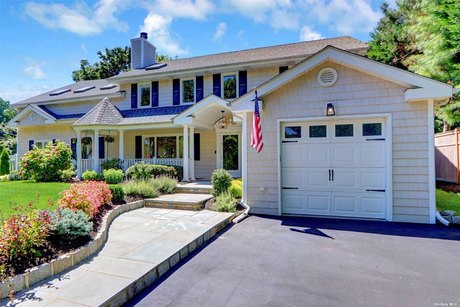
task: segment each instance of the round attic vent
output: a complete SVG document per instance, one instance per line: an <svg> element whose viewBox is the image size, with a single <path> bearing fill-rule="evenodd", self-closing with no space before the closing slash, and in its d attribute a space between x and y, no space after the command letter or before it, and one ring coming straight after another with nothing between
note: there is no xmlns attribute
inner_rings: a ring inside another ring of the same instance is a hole
<svg viewBox="0 0 460 307"><path fill-rule="evenodd" d="M31 112L29 116L30 120L34 121L35 120L37 116L36 113L32 112Z"/></svg>
<svg viewBox="0 0 460 307"><path fill-rule="evenodd" d="M327 67L320 70L317 76L317 79L321 86L327 87L332 85L335 84L338 78L338 74L336 70L331 67Z"/></svg>

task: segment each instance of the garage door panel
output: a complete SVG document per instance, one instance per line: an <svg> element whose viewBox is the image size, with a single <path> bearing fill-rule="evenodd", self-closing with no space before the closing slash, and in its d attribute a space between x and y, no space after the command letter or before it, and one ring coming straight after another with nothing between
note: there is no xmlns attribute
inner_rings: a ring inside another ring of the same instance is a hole
<svg viewBox="0 0 460 307"><path fill-rule="evenodd" d="M307 161L304 157L304 153L302 152L302 148L293 144L298 144L294 143L290 143L288 144L283 144L282 149L282 166L285 167L295 167L300 164L302 165Z"/></svg>
<svg viewBox="0 0 460 307"><path fill-rule="evenodd" d="M332 153L332 160L330 161L330 165L339 166L348 166L359 165L359 152L356 147L351 144L331 144L330 149Z"/></svg>
<svg viewBox="0 0 460 307"><path fill-rule="evenodd" d="M352 169L334 169L334 181L330 181L332 182L332 187L335 188L343 190L355 190L360 188L359 172L356 171Z"/></svg>
<svg viewBox="0 0 460 307"><path fill-rule="evenodd" d="M282 177L283 187L301 187L303 184L303 178L305 174L303 169L295 168L284 168L283 171Z"/></svg>
<svg viewBox="0 0 460 307"><path fill-rule="evenodd" d="M310 215L311 214L326 215L330 215L331 213L331 209L330 198L329 193L325 192L326 193L312 193L312 191L310 195L309 193L306 198L306 211L308 211Z"/></svg>
<svg viewBox="0 0 460 307"><path fill-rule="evenodd" d="M385 169L378 169L374 168L367 170L361 171L361 175L362 189L366 190L367 189L385 189L386 179L385 173Z"/></svg>
<svg viewBox="0 0 460 307"><path fill-rule="evenodd" d="M306 169L303 169L306 179L306 185L301 187L306 190L311 189L317 189L317 190L321 189L325 189L329 190L330 188L330 184L328 172L329 170L326 168L310 168Z"/></svg>
<svg viewBox="0 0 460 307"><path fill-rule="evenodd" d="M329 166L330 156L330 151L327 145L321 144L302 144L303 150L307 151L307 164L302 166L308 166L306 167L312 166L316 167L325 166L323 167Z"/></svg>
<svg viewBox="0 0 460 307"><path fill-rule="evenodd" d="M283 205L285 213L298 213L303 211L303 204L302 204L304 197L303 195L295 194L291 194L288 192L284 193L283 194Z"/></svg>
<svg viewBox="0 0 460 307"><path fill-rule="evenodd" d="M385 149L385 142L368 142L360 145L360 157L361 165L363 166L384 167L386 162Z"/></svg>
<svg viewBox="0 0 460 307"><path fill-rule="evenodd" d="M354 216L359 215L359 210L358 206L359 204L357 199L356 196L350 194L348 195L344 195L343 193L337 194L339 193L333 193L332 196L332 213L333 215L344 216Z"/></svg>
<svg viewBox="0 0 460 307"><path fill-rule="evenodd" d="M361 204L361 212L363 217L376 218L385 218L385 196L383 192L382 195L366 196L364 196L360 198Z"/></svg>

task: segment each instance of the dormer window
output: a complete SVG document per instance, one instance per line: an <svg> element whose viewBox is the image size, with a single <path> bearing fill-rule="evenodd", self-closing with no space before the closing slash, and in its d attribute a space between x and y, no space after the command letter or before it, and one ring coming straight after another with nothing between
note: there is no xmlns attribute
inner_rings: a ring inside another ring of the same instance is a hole
<svg viewBox="0 0 460 307"><path fill-rule="evenodd" d="M235 73L230 73L228 74L223 74L222 80L223 96L224 99L233 99L237 98L238 89L238 85L237 74Z"/></svg>
<svg viewBox="0 0 460 307"><path fill-rule="evenodd" d="M182 79L181 83L182 91L181 89L182 97L182 103L194 103L196 95L195 94L195 80L196 79L193 78L189 79Z"/></svg>
<svg viewBox="0 0 460 307"><path fill-rule="evenodd" d="M139 92L138 99L138 104L139 108L148 107L151 105L151 93L150 84L140 84L138 94Z"/></svg>

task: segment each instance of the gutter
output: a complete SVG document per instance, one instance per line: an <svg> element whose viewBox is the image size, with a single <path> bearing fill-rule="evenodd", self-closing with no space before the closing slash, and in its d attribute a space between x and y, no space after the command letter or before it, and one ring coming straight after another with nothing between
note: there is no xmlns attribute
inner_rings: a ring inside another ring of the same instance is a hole
<svg viewBox="0 0 460 307"><path fill-rule="evenodd" d="M437 220L441 223L446 226L449 226L450 224L450 222L448 221L443 217L442 216L438 210L436 210L436 220Z"/></svg>
<svg viewBox="0 0 460 307"><path fill-rule="evenodd" d="M249 216L250 207L246 204L244 202L240 202L240 203L245 209L243 213L236 217L233 221L233 223L239 223Z"/></svg>

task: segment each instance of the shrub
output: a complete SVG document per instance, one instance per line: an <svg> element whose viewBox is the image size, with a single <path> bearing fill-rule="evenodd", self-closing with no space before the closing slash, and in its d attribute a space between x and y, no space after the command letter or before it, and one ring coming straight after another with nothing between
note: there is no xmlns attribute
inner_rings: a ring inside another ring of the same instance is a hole
<svg viewBox="0 0 460 307"><path fill-rule="evenodd" d="M2 175L4 176L0 176L0 182L4 182L9 181L9 175Z"/></svg>
<svg viewBox="0 0 460 307"><path fill-rule="evenodd" d="M223 192L223 193L219 195L216 199L215 203L212 205L212 209L216 211L223 212L235 212L236 210L236 201L234 197L228 192Z"/></svg>
<svg viewBox="0 0 460 307"><path fill-rule="evenodd" d="M103 177L105 181L109 184L117 184L123 181L123 171L120 169L117 170L113 169L103 170Z"/></svg>
<svg viewBox="0 0 460 307"><path fill-rule="evenodd" d="M232 180L230 189L229 190L230 194L234 197L237 198L242 198L242 185L241 181L233 180Z"/></svg>
<svg viewBox="0 0 460 307"><path fill-rule="evenodd" d="M173 178L178 178L178 173L175 167L171 166L147 164L143 163L138 163L128 168L126 172L126 177L129 179L140 180L144 180L161 176L167 176Z"/></svg>
<svg viewBox="0 0 460 307"><path fill-rule="evenodd" d="M74 211L70 209L66 208L59 208L50 214L50 222L49 229L56 235L66 240L73 240L77 239L81 237L89 236L93 228L93 224L90 220L89 216L81 210Z"/></svg>
<svg viewBox="0 0 460 307"><path fill-rule="evenodd" d="M222 169L218 169L218 170L213 171L211 179L212 183L212 193L214 197L216 197L223 193L228 191L231 185L232 177L226 170Z"/></svg>
<svg viewBox="0 0 460 307"><path fill-rule="evenodd" d="M71 168L69 169L60 171L60 177L62 182L72 182L72 181L76 176L76 171Z"/></svg>
<svg viewBox="0 0 460 307"><path fill-rule="evenodd" d="M177 186L177 180L166 176L161 176L153 180L156 181L158 185L158 190L163 194L173 194Z"/></svg>
<svg viewBox="0 0 460 307"><path fill-rule="evenodd" d="M140 196L146 198L153 198L158 197L159 193L157 189L153 180L154 179L149 179L151 180L145 180L129 181L122 185L125 193L125 195L134 196Z"/></svg>
<svg viewBox="0 0 460 307"><path fill-rule="evenodd" d="M100 176L99 175L96 171L92 170L86 170L82 175L83 180L90 181L99 180Z"/></svg>
<svg viewBox="0 0 460 307"><path fill-rule="evenodd" d="M123 168L123 160L122 160L118 158L111 158L113 159L108 159L103 161L101 164L101 169L104 170L114 169L118 170L122 170Z"/></svg>
<svg viewBox="0 0 460 307"><path fill-rule="evenodd" d="M40 211L34 210L24 214L18 214L14 215L4 222L0 236L0 260L2 259L9 261L16 261L21 258L28 258L40 256L39 248L43 246L49 234L48 228L49 222L49 216L47 211Z"/></svg>
<svg viewBox="0 0 460 307"><path fill-rule="evenodd" d="M39 149L35 146L33 150L28 151L20 160L19 165L19 175L24 179L31 179L39 182L56 181L60 181L60 171L66 170L72 167L71 159L72 153L70 147L63 142L57 141L54 146L50 141L43 149Z"/></svg>
<svg viewBox="0 0 460 307"><path fill-rule="evenodd" d="M124 200L125 193L123 187L119 185L110 185L109 188L111 190L112 194L112 199L114 202L116 201L120 202Z"/></svg>
<svg viewBox="0 0 460 307"><path fill-rule="evenodd" d="M11 172L8 176L8 180L11 181L16 181L21 180L21 178L18 172L16 171Z"/></svg>
<svg viewBox="0 0 460 307"><path fill-rule="evenodd" d="M58 203L59 207L64 208L68 208L74 210L82 210L86 214L93 218L100 209L103 206L111 203L112 197L112 193L108 186L105 182L91 181L87 181L77 184L72 184L70 188L62 192L62 197Z"/></svg>
<svg viewBox="0 0 460 307"><path fill-rule="evenodd" d="M8 175L10 172L10 160L9 153L8 149L0 147L0 175Z"/></svg>

